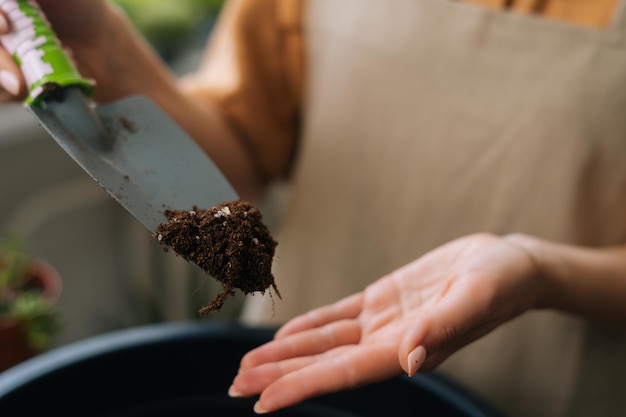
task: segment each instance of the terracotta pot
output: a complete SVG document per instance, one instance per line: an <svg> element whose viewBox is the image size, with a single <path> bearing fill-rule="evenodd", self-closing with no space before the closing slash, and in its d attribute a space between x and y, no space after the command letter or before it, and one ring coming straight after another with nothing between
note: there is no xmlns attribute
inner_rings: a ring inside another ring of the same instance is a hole
<svg viewBox="0 0 626 417"><path fill-rule="evenodd" d="M34 356L41 352L30 345L22 322L14 317L4 316L0 316L0 372ZM39 288L46 298L50 300L51 304L55 304L61 295L62 289L62 281L56 269L45 261L35 258L32 262L27 274L31 275L28 284L31 287Z"/></svg>
<svg viewBox="0 0 626 417"><path fill-rule="evenodd" d="M28 273L31 277L30 282L33 285L41 289L46 298L53 304L57 302L62 292L62 282L58 271L50 264L42 259L36 258L31 261Z"/></svg>
<svg viewBox="0 0 626 417"><path fill-rule="evenodd" d="M40 353L32 348L29 344L21 321L7 317L0 317L0 371L7 369Z"/></svg>

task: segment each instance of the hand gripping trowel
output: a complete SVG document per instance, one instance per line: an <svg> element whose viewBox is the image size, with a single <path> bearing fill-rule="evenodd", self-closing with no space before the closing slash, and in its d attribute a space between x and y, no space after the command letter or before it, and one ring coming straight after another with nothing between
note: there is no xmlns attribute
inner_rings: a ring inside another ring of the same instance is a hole
<svg viewBox="0 0 626 417"><path fill-rule="evenodd" d="M29 89L29 95L24 105L56 141L93 179L154 234L159 223L167 221L164 210L191 210L193 206L209 208L223 202L239 198L224 176L198 145L165 113L149 100L142 97L131 97L111 104L97 105L88 98L94 88L94 83L81 77L35 2L23 0L0 0L0 8L8 17L13 28L10 33L0 37L0 42L11 53L21 69Z"/></svg>

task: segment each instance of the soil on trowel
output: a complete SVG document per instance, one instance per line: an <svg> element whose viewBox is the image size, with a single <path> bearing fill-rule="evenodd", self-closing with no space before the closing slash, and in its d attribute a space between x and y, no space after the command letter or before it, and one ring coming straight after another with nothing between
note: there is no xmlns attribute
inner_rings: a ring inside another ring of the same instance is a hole
<svg viewBox="0 0 626 417"><path fill-rule="evenodd" d="M215 311L219 311L228 297L235 295L235 289L239 289L245 294L256 292L264 292L272 287L280 298L271 269L277 243L273 238L267 226L263 223L261 212L248 202L237 200L223 203L208 209L200 209L194 206L191 210L168 210L164 212L168 220L157 227L155 236L160 243L166 246L164 250L172 250L178 255L195 264L214 278L222 283L224 288L210 303L199 310L199 315L206 315Z"/></svg>

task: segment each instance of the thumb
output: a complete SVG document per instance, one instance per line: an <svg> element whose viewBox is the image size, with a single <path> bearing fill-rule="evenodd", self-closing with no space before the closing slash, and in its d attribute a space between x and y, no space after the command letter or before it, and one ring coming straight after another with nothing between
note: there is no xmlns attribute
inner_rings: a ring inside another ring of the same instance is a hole
<svg viewBox="0 0 626 417"><path fill-rule="evenodd" d="M410 376L414 375L418 370L430 370L435 368L456 351L491 331L502 322L488 313L486 308L479 303L469 306L462 303L446 303L425 316L418 318L414 324L404 335L398 347L398 359L403 370Z"/></svg>
<svg viewBox="0 0 626 417"><path fill-rule="evenodd" d="M427 356L429 347L426 346L426 341L430 325L428 319L421 317L409 330L402 338L398 347L398 359L401 367L411 378L423 366Z"/></svg>

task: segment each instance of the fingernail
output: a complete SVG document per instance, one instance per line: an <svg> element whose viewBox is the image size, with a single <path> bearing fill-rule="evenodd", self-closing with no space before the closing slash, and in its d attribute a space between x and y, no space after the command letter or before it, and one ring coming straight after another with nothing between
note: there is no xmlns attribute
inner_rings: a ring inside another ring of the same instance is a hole
<svg viewBox="0 0 626 417"><path fill-rule="evenodd" d="M408 358L408 376L411 377L415 375L415 374L423 364L425 360L426 356L426 349L420 345L415 348L414 350L409 353Z"/></svg>
<svg viewBox="0 0 626 417"><path fill-rule="evenodd" d="M235 389L234 386L235 385L231 385L228 390L228 395L235 398L238 397L243 397L242 393Z"/></svg>
<svg viewBox="0 0 626 417"><path fill-rule="evenodd" d="M0 70L0 83L5 90L11 94L15 96L19 94L20 84L18 78L12 72L5 70Z"/></svg>
<svg viewBox="0 0 626 417"><path fill-rule="evenodd" d="M8 33L9 29L9 24L5 17L2 15L0 15L0 33Z"/></svg>
<svg viewBox="0 0 626 417"><path fill-rule="evenodd" d="M254 405L253 409L255 413L260 414L264 414L268 413L268 411L259 406L259 402L257 401Z"/></svg>

